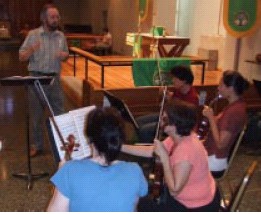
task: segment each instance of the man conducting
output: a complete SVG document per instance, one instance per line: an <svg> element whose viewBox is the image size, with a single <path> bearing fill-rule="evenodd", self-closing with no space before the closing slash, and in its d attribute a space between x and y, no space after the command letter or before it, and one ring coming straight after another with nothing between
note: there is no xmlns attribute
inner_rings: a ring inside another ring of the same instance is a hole
<svg viewBox="0 0 261 214"><path fill-rule="evenodd" d="M66 60L68 58L69 54L67 43L64 34L59 29L60 16L57 7L52 4L45 4L40 15L42 25L38 28L31 30L19 50L19 57L20 61L29 61L28 69L31 76L52 76L54 80L53 84L43 86L45 93L56 116L64 112L63 96L63 92L60 84L61 62ZM32 114L33 127L34 147L31 148L30 152L30 156L33 157L42 153L43 151L43 139L44 141L42 124L43 118L43 108L32 86L29 89L29 96L30 110Z"/></svg>

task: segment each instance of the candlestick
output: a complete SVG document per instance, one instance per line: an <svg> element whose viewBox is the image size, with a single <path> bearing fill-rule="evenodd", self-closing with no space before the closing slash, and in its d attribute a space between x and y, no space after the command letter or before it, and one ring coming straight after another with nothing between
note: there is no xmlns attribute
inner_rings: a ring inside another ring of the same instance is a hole
<svg viewBox="0 0 261 214"><path fill-rule="evenodd" d="M141 31L141 16L139 11L138 22L138 33L142 32Z"/></svg>

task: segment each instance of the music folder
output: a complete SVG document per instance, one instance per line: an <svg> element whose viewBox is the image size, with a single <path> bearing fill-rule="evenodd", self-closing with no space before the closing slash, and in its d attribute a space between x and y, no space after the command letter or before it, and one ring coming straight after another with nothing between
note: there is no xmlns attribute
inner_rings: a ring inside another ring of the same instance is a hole
<svg viewBox="0 0 261 214"><path fill-rule="evenodd" d="M117 97L110 92L106 91L108 90L103 90L104 92L105 97L107 98L111 106L117 109L121 114L124 119L132 123L136 129L139 129L139 126L137 122L126 103L121 99Z"/></svg>

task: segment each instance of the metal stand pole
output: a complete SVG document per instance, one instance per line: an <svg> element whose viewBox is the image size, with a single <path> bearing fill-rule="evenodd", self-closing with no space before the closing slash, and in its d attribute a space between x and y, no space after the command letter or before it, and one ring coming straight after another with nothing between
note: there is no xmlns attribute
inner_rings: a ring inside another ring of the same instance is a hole
<svg viewBox="0 0 261 214"><path fill-rule="evenodd" d="M45 173L36 174L32 174L31 165L30 148L30 114L27 107L28 107L28 102L25 102L26 117L27 133L27 166L28 172L26 173L17 173L11 174L15 177L20 178L27 180L27 189L30 190L32 189L33 185L33 180L42 178L49 175L48 173L44 172ZM29 86L25 83L25 86L27 94L28 95L29 90Z"/></svg>
<svg viewBox="0 0 261 214"><path fill-rule="evenodd" d="M236 43L235 51L234 56L234 70L237 71L238 71L239 63L240 54L241 44L241 38L237 38Z"/></svg>

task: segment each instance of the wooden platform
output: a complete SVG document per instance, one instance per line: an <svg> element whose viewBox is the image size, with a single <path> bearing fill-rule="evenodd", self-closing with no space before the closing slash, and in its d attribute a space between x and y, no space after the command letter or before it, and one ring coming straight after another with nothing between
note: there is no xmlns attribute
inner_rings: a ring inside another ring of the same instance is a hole
<svg viewBox="0 0 261 214"><path fill-rule="evenodd" d="M91 61L94 63L98 64L101 68L101 88L105 88L105 67L118 66L122 67L123 66L132 66L135 59L134 57L130 56L121 56L117 55L103 56L98 56L93 53L86 51L76 47L70 47L69 49L71 54L73 55L73 64L74 76L76 76L78 58L83 56L85 64L84 62L85 79L88 79L89 61ZM196 65L201 67L201 82L202 86L204 84L205 76L205 72L206 64L209 60L207 58L203 58L198 56L181 56L190 60L191 66L192 66Z"/></svg>
<svg viewBox="0 0 261 214"><path fill-rule="evenodd" d="M132 70L131 66L108 66L104 68L106 73L105 82L105 88L129 88L134 87L134 84L132 74ZM100 88L101 84L101 66L89 60L88 65L88 80L93 84L95 88ZM216 71L205 71L205 78L204 85L217 85L219 82L222 72L218 70ZM67 76L74 76L74 59L72 55L63 65L62 71L62 75ZM77 57L76 70L75 74L77 78L81 79L85 79L85 59L82 57ZM202 79L202 69L200 66L192 65L192 70L194 74L195 79L194 80L194 85L201 85Z"/></svg>
<svg viewBox="0 0 261 214"><path fill-rule="evenodd" d="M88 105L93 102L95 103L97 101L92 101L93 98L92 93L89 98L85 90L89 90L86 83L85 58L77 56L76 71L74 71L74 58L72 55L67 61L63 63L62 68L62 73L63 85L66 93L69 97L72 102L78 107L85 105ZM118 91L131 89L135 88L132 75L132 66L104 66L105 74L106 72L104 81L105 89ZM96 62L88 60L88 85L90 84L92 88L92 91L101 90L101 78L102 80L101 66ZM205 76L205 86L214 86L218 85L220 77L222 73L221 71L206 71ZM194 84L196 86L202 86L201 82L202 80L202 71L200 66L191 66L195 77ZM83 80L85 80L85 84L83 84ZM86 89L82 89L85 87Z"/></svg>

